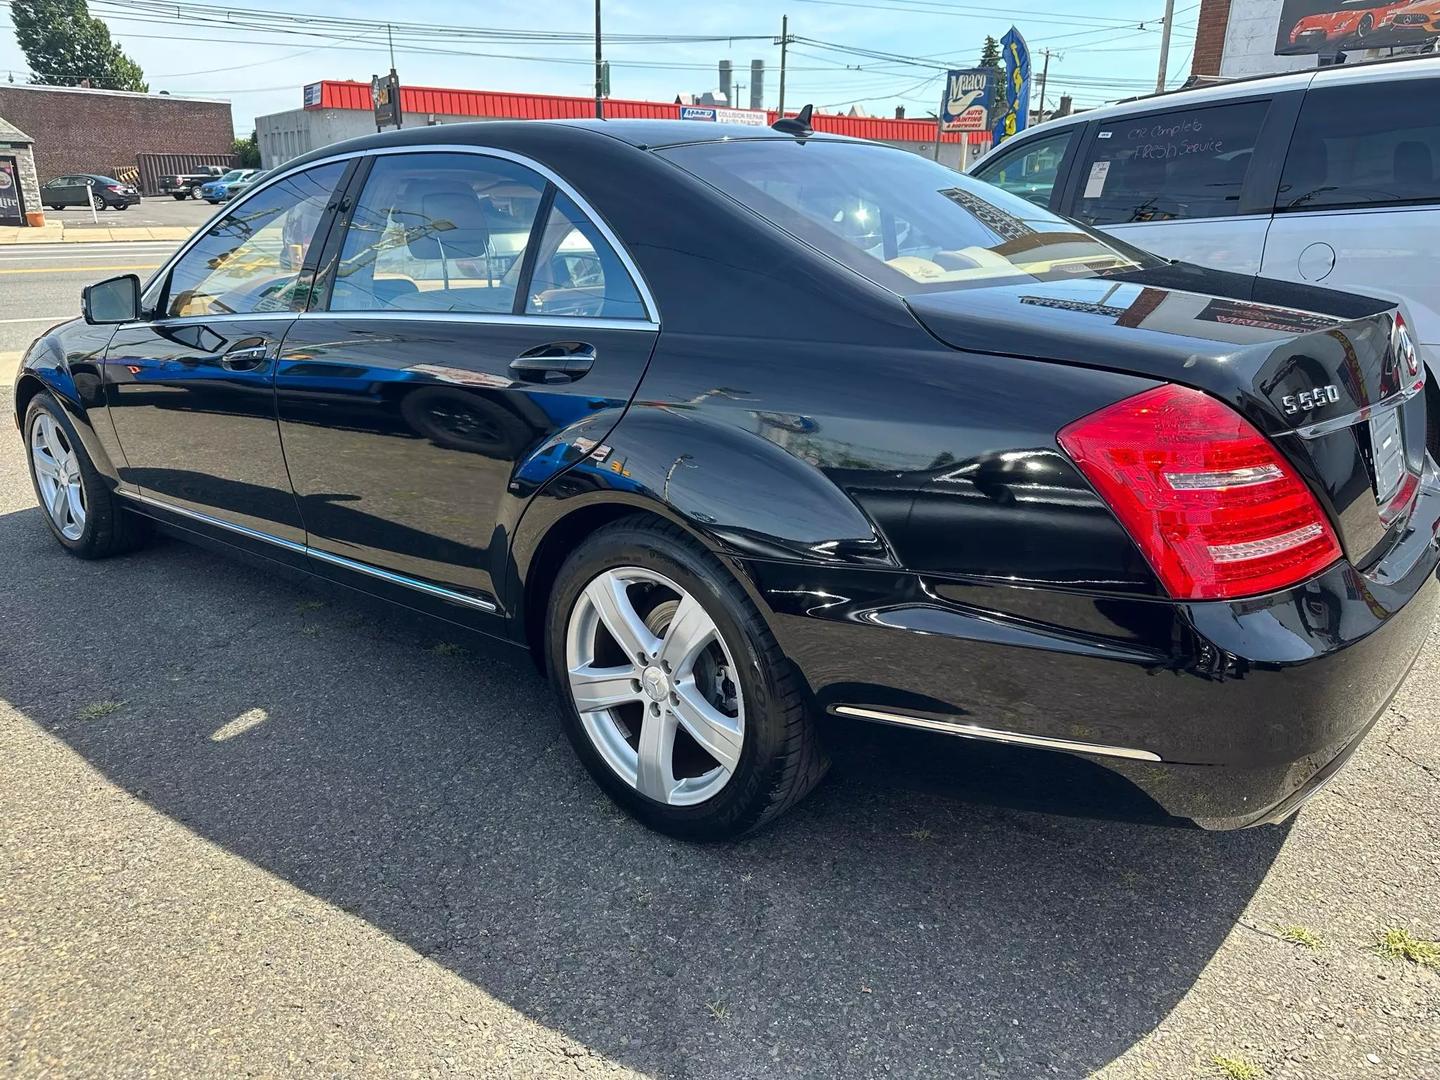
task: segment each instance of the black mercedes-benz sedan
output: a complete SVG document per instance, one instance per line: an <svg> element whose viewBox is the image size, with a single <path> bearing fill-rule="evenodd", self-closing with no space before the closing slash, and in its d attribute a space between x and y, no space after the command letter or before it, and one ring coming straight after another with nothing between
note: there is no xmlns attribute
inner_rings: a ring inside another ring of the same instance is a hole
<svg viewBox="0 0 1440 1080"><path fill-rule="evenodd" d="M147 281L122 276L86 289L83 319L52 328L26 353L14 406L48 528L73 554L90 559L135 548L156 525L321 576L531 649L554 680L572 743L600 786L647 824L687 838L734 837L773 820L826 772L825 729L838 716L1083 758L1118 772L1168 813L1217 829L1281 820L1340 768L1405 677L1435 617L1440 484L1425 449L1427 386L1400 313L1383 302L1162 262L903 150L813 133L799 120L776 132L679 121L467 124L373 135L299 157L241 195Z"/></svg>

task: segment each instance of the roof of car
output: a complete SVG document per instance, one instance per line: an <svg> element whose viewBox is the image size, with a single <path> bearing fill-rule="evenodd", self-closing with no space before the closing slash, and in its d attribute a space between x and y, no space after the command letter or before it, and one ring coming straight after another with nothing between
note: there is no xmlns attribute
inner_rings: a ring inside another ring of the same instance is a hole
<svg viewBox="0 0 1440 1080"><path fill-rule="evenodd" d="M523 139L538 128L567 134L579 144L603 136L646 150L685 144L740 140L781 141L795 137L769 128L707 122L643 119L549 119L465 122L431 127L410 128L369 134L314 150L285 163L285 169L345 153L395 146L451 145L507 148L514 141ZM817 132L807 140L863 142L846 136Z"/></svg>
<svg viewBox="0 0 1440 1080"><path fill-rule="evenodd" d="M1332 84L1426 78L1440 78L1440 56L1407 56L1237 79L1193 88L1136 98L1065 117L1048 120L1025 132L1056 131L1066 126L1143 112L1168 110L1189 105L1203 105ZM998 145L987 157L999 150Z"/></svg>

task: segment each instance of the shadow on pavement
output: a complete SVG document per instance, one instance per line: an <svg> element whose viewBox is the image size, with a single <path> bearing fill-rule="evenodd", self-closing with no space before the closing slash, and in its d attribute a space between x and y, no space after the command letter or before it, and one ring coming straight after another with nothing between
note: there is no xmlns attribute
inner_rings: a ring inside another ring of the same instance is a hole
<svg viewBox="0 0 1440 1080"><path fill-rule="evenodd" d="M1106 805L1115 793L1061 756L981 752L954 741L882 739L869 729L845 736L833 777L778 826L740 845L688 846L646 832L610 806L571 755L544 685L524 655L439 649L439 624L333 599L318 608L309 589L173 541L110 563L84 564L58 551L35 510L0 516L0 549L13 554L0 620L0 695L124 788L207 839L374 925L538 1021L626 1065L663 1075L742 1078L791 1071L807 1076L1078 1076L1110 1062L1160 1022L1196 979L1263 878L1286 836L1279 828L1221 834L1025 812L993 804L1001 793L1017 804ZM107 697L127 704L97 721L72 719L86 703ZM32 647L36 641L73 643L61 653ZM725 1003L723 1022L706 1005Z"/></svg>

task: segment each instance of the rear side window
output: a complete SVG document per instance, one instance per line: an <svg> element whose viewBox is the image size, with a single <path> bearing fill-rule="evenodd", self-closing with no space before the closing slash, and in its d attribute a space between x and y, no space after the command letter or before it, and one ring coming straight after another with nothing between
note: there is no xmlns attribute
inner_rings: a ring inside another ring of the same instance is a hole
<svg viewBox="0 0 1440 1080"><path fill-rule="evenodd" d="M1028 144L983 165L973 173L976 177L1043 207L1048 207L1061 162L1073 135L1072 128L1048 137L1034 140Z"/></svg>
<svg viewBox="0 0 1440 1080"><path fill-rule="evenodd" d="M1440 202L1440 83L1430 79L1408 79L1367 84L1354 83L1313 90L1306 95L1291 143L1277 198L1277 210L1285 211Z"/></svg>
<svg viewBox="0 0 1440 1080"><path fill-rule="evenodd" d="M527 297L526 314L572 317L641 318L646 316L645 308L619 257L569 197L562 192L557 192L536 253L535 266Z"/></svg>
<svg viewBox="0 0 1440 1080"><path fill-rule="evenodd" d="M331 311L372 311L512 313L525 252L547 182L536 172L504 159L471 154L419 153L377 157L356 207L345 239L330 302Z"/></svg>
<svg viewBox="0 0 1440 1080"><path fill-rule="evenodd" d="M1270 102L1252 102L1131 117L1102 123L1081 165L1074 217L1093 225L1225 217L1237 214L1241 193Z"/></svg>

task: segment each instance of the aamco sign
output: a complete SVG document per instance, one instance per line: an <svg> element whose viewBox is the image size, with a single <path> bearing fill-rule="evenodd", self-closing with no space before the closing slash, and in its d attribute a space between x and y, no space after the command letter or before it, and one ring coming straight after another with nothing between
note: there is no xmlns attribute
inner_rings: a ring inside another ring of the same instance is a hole
<svg viewBox="0 0 1440 1080"><path fill-rule="evenodd" d="M737 124L749 126L764 127L768 125L768 116L764 110L750 110L708 106L682 106L680 108L680 119Z"/></svg>
<svg viewBox="0 0 1440 1080"><path fill-rule="evenodd" d="M941 104L940 125L943 131L981 131L989 129L989 117L994 81L994 70L982 69L952 70L947 73L946 90Z"/></svg>

